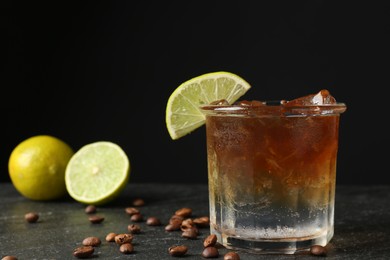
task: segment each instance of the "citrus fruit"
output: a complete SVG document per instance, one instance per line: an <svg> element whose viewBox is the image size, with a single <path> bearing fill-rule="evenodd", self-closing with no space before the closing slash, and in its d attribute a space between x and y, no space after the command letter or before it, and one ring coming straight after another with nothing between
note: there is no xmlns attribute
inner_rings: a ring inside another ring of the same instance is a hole
<svg viewBox="0 0 390 260"><path fill-rule="evenodd" d="M9 174L11 180L17 191L27 198L34 200L51 200L59 198L66 195L65 176L65 170L68 162L74 153L73 149L65 142L55 137L47 135L37 135L29 138L23 141L16 146L11 153L8 164Z"/></svg>
<svg viewBox="0 0 390 260"><path fill-rule="evenodd" d="M166 125L171 138L174 140L188 134L201 126L205 123L205 116L200 109L200 106L209 104L214 101L224 99L232 104L249 90L251 86L243 79L238 75L228 72L221 71L204 74L193 78L183 83L174 90L168 100L166 108Z"/></svg>
<svg viewBox="0 0 390 260"><path fill-rule="evenodd" d="M116 198L125 187L129 179L130 169L130 163L126 154L119 145L108 141L99 141L82 146L72 157L66 167L65 178L66 188L70 196L77 201L85 204L100 205L106 204Z"/></svg>

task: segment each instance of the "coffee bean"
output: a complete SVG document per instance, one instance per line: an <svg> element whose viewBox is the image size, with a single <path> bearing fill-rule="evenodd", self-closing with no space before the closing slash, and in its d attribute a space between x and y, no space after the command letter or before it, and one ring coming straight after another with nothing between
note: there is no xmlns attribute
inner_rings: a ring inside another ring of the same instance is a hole
<svg viewBox="0 0 390 260"><path fill-rule="evenodd" d="M141 229L139 225L134 224L130 224L129 226L128 224L128 231L132 234L139 234L141 231Z"/></svg>
<svg viewBox="0 0 390 260"><path fill-rule="evenodd" d="M115 236L118 234L111 232L107 234L105 240L108 242L114 242L115 240Z"/></svg>
<svg viewBox="0 0 390 260"><path fill-rule="evenodd" d="M79 247L73 250L73 256L77 257L78 258L86 258L91 257L94 252L94 248L91 246L81 246L83 247Z"/></svg>
<svg viewBox="0 0 390 260"><path fill-rule="evenodd" d="M97 237L92 236L90 237L86 237L82 242L83 245L86 246L93 246L95 247L100 245L101 244L101 240Z"/></svg>
<svg viewBox="0 0 390 260"><path fill-rule="evenodd" d="M86 205L85 212L85 213L89 214L96 213L96 206L92 205L88 205L87 207Z"/></svg>
<svg viewBox="0 0 390 260"><path fill-rule="evenodd" d="M184 245L176 245L168 248L168 253L172 256L182 256L186 254L188 250L188 247Z"/></svg>
<svg viewBox="0 0 390 260"><path fill-rule="evenodd" d="M183 207L185 208L178 209L175 213L175 215L181 216L185 218L187 218L191 216L192 214L192 210L193 209L189 208Z"/></svg>
<svg viewBox="0 0 390 260"><path fill-rule="evenodd" d="M182 222L185 219L182 216L174 215L170 218L169 223L165 228L166 231L172 231L179 230L181 226Z"/></svg>
<svg viewBox="0 0 390 260"><path fill-rule="evenodd" d="M130 218L131 221L135 222L139 222L143 221L143 215L140 213L135 213L137 214L133 214Z"/></svg>
<svg viewBox="0 0 390 260"><path fill-rule="evenodd" d="M126 207L125 210L126 213L131 216L132 215L139 213L141 212L136 208L132 207Z"/></svg>
<svg viewBox="0 0 390 260"><path fill-rule="evenodd" d="M183 220L180 227L182 231L186 231L185 230L193 228L195 225L195 224L191 218L190 218Z"/></svg>
<svg viewBox="0 0 390 260"><path fill-rule="evenodd" d="M212 246L211 246L204 248L204 249L201 255L203 256L201 257L208 258L217 258L219 256L219 252L217 248Z"/></svg>
<svg viewBox="0 0 390 260"><path fill-rule="evenodd" d="M189 238L189 239L193 239L197 238L198 234L198 231L196 227L194 227L189 229L188 229L182 232L182 237Z"/></svg>
<svg viewBox="0 0 390 260"><path fill-rule="evenodd" d="M145 201L144 200L140 198L137 198L133 200L132 203L133 206L137 206L138 207L143 206L145 205Z"/></svg>
<svg viewBox="0 0 390 260"><path fill-rule="evenodd" d="M131 243L123 243L125 244L121 244L119 250L121 253L125 254L129 254L133 252L134 251L133 246Z"/></svg>
<svg viewBox="0 0 390 260"><path fill-rule="evenodd" d="M169 225L165 226L165 230L168 231L173 231L180 230L181 223L177 223L175 224L167 224Z"/></svg>
<svg viewBox="0 0 390 260"><path fill-rule="evenodd" d="M194 220L192 221L199 227L208 227L209 225L209 217L205 216L201 217L192 219Z"/></svg>
<svg viewBox="0 0 390 260"><path fill-rule="evenodd" d="M5 256L0 260L16 260L18 259L14 256L11 256L7 255L9 256Z"/></svg>
<svg viewBox="0 0 390 260"><path fill-rule="evenodd" d="M326 247L319 245L313 245L312 247L311 245L310 252L311 254L317 256L325 256L327 255L327 251Z"/></svg>
<svg viewBox="0 0 390 260"><path fill-rule="evenodd" d="M94 224L98 224L104 221L104 217L96 215L92 215L94 216L91 216L88 218L90 222Z"/></svg>
<svg viewBox="0 0 390 260"><path fill-rule="evenodd" d="M156 217L148 217L146 221L146 224L150 226L157 226L161 225L161 221Z"/></svg>
<svg viewBox="0 0 390 260"><path fill-rule="evenodd" d="M132 234L119 234L115 236L115 240L116 244L121 245L125 243L131 243L133 239L133 238Z"/></svg>
<svg viewBox="0 0 390 260"><path fill-rule="evenodd" d="M204 247L215 246L215 245L217 241L217 236L215 234L211 234L207 237L206 237L203 243L203 245Z"/></svg>
<svg viewBox="0 0 390 260"><path fill-rule="evenodd" d="M39 217L38 213L32 212L30 212L26 214L25 213L25 217L24 215L26 221L30 223L34 223L38 221Z"/></svg>
<svg viewBox="0 0 390 260"><path fill-rule="evenodd" d="M172 215L169 221L169 223L173 224L172 223L174 222L175 223L179 222L181 224L182 222L185 218L181 216L177 215Z"/></svg>
<svg viewBox="0 0 390 260"><path fill-rule="evenodd" d="M224 260L240 260L240 256L235 252L229 252L224 255Z"/></svg>

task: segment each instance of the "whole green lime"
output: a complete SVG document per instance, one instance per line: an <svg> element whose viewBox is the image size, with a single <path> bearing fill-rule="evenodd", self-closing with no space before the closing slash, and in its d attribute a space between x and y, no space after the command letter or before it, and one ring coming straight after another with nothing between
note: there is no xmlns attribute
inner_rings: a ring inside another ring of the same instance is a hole
<svg viewBox="0 0 390 260"><path fill-rule="evenodd" d="M67 194L65 182L65 170L70 159L74 153L73 149L65 142L55 137L47 135L39 135L28 138L17 145L13 150L10 156L8 165L9 175L13 184L17 191L25 197L34 200L51 200L61 198Z"/></svg>

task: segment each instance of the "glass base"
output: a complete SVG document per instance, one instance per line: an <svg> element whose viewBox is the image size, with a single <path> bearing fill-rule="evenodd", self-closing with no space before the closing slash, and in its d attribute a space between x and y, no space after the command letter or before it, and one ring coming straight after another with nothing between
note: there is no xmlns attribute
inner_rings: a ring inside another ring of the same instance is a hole
<svg viewBox="0 0 390 260"><path fill-rule="evenodd" d="M323 235L315 237L311 237L292 239L268 239L264 240L258 239L255 240L251 239L246 239L239 237L220 234L214 230L213 234L216 234L219 242L222 241L221 244L228 249L246 251L251 253L260 254L296 254L302 252L309 251L311 246L316 245L326 246L333 236L333 231L328 232Z"/></svg>

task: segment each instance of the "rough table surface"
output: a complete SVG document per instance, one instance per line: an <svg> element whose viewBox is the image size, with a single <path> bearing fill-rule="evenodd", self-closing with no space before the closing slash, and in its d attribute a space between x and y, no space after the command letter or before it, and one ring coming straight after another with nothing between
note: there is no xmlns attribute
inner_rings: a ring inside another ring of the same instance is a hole
<svg viewBox="0 0 390 260"><path fill-rule="evenodd" d="M178 208L189 207L193 209L193 217L208 215L208 202L207 185L201 184L188 185L184 184L129 184L125 190L115 202L105 206L97 207L97 214L104 217L104 221L99 224L91 224L84 210L85 206L69 198L60 201L46 202L38 202L29 200L19 195L11 183L0 183L0 256L13 255L20 259L77 259L72 254L74 249L79 246L85 237L94 236L101 238L102 244L96 248L92 259L178 259L168 254L168 248L173 245L182 244L188 246L189 250L184 259L202 259L203 240L209 233L208 228L201 228L199 236L195 239L182 238L180 231L166 232L164 228L170 218ZM354 186L338 186L336 193L335 224L335 234L328 247L329 252L326 259L390 259L390 186L374 186L370 187ZM109 232L126 233L128 225L133 223L125 212L125 208L131 206L131 201L136 198L143 198L146 204L139 208L145 219L150 216L157 216L162 222L162 226L148 226L144 221L139 223L143 232L134 236L134 253L126 255L119 252L119 247L114 243L105 242L105 237ZM318 257L306 254L294 255L254 255L243 252L239 252L241 259L318 259ZM41 215L37 223L27 223L24 218L25 213L34 211ZM219 248L220 255L217 259L223 259L223 255L230 250Z"/></svg>

